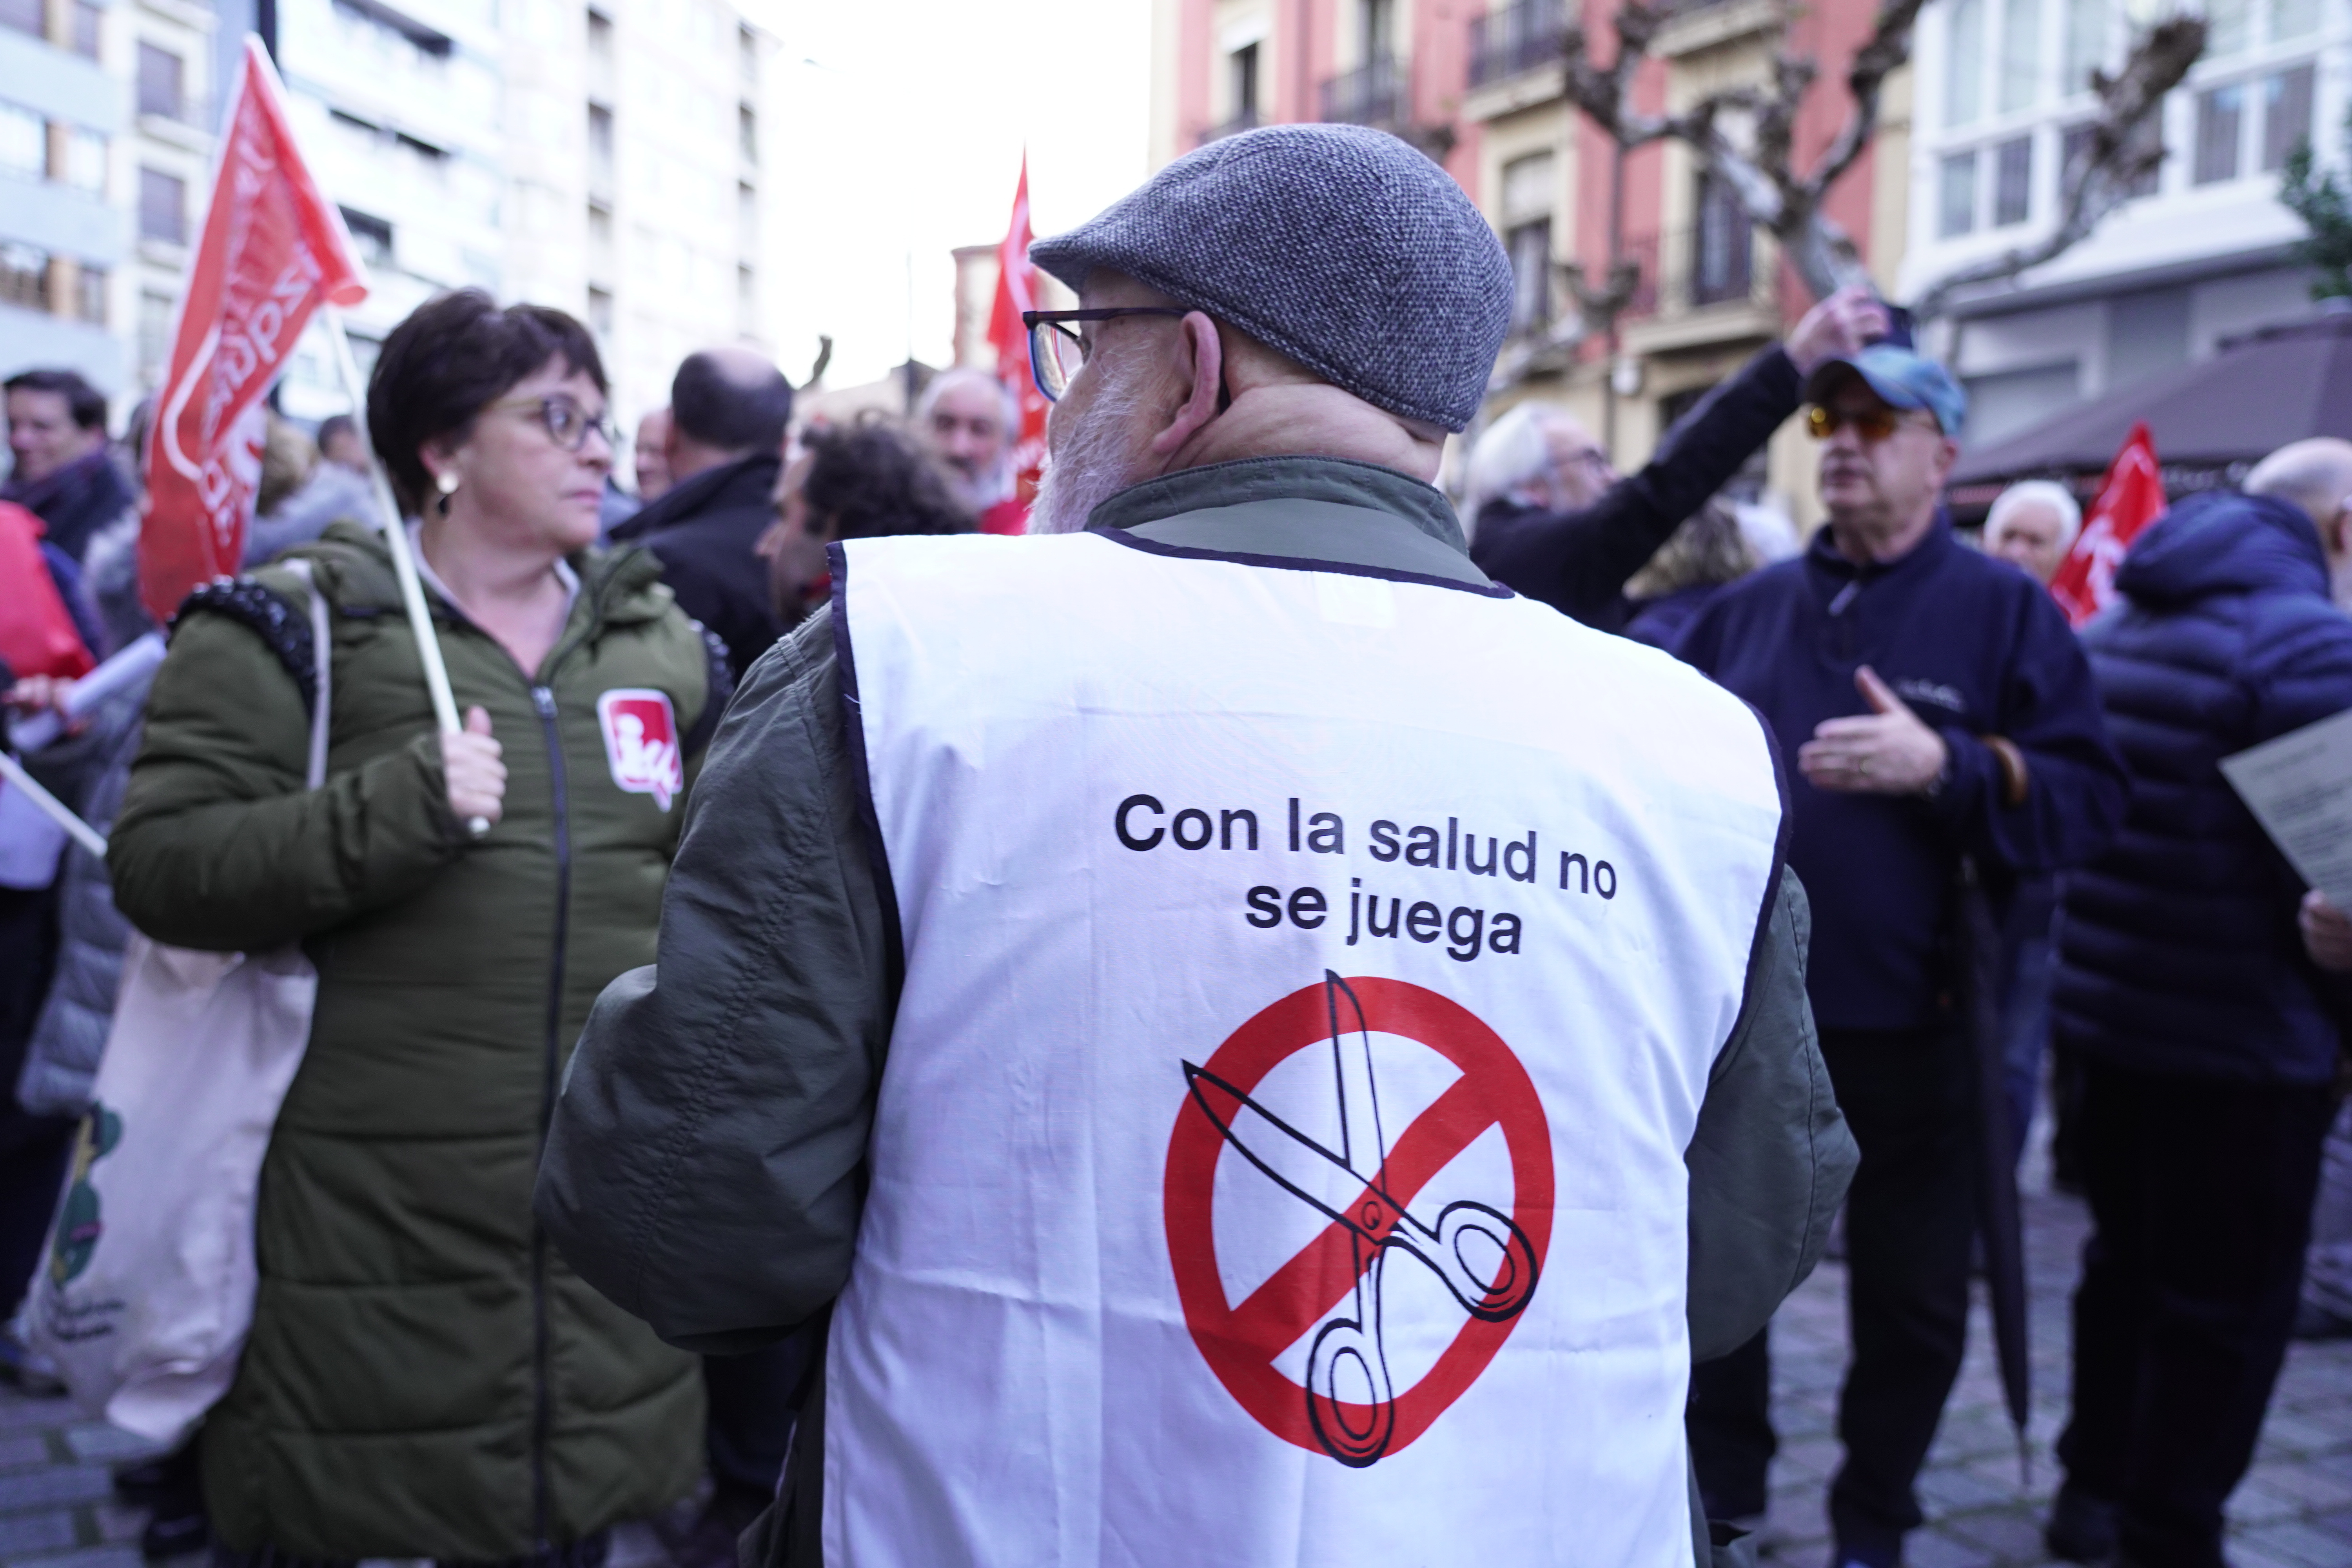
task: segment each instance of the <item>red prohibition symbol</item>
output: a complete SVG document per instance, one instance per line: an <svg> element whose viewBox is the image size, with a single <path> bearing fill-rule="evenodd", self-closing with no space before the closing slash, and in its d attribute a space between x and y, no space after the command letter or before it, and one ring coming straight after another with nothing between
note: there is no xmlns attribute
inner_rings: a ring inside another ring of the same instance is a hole
<svg viewBox="0 0 2352 1568"><path fill-rule="evenodd" d="M1269 1433L1359 1468L1410 1446L1472 1384L1506 1342L1539 1281L1553 1218L1554 1178L1548 1123L1528 1072L1503 1040L1460 1004L1405 981L1330 975L1270 1005L1234 1031L1202 1066L1184 1064L1187 1089L1170 1142L1163 1187L1163 1222L1180 1300L1193 1341L1223 1386ZM1331 1220L1315 1238L1241 1302L1227 1300L1216 1256L1213 1211L1216 1165L1228 1148ZM1392 1388L1381 1343L1380 1279L1393 1257L1398 1266L1431 1268L1468 1313L1458 1333L1416 1384ZM1341 1147L1335 1150L1299 1132L1251 1097L1276 1066L1305 1049L1332 1052L1340 1102ZM1368 1041L1372 1032L1408 1037L1444 1056L1462 1075L1409 1125L1382 1126ZM1500 1128L1513 1171L1509 1210L1460 1201L1431 1215L1414 1201L1424 1186L1489 1127ZM1276 1357L1315 1330L1306 1388L1276 1366ZM1341 1206L1323 1201L1333 1164L1357 1178L1362 1190Z"/></svg>

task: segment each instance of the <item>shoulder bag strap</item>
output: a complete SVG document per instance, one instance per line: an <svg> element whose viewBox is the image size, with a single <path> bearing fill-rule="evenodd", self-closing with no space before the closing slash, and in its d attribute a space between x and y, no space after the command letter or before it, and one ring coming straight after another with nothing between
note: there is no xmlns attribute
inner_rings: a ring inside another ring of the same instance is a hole
<svg viewBox="0 0 2352 1568"><path fill-rule="evenodd" d="M311 561L298 559L283 563L288 571L301 578L309 591L309 610L312 635L314 692L306 788L319 790L325 781L331 696L331 629L327 604L314 580Z"/></svg>

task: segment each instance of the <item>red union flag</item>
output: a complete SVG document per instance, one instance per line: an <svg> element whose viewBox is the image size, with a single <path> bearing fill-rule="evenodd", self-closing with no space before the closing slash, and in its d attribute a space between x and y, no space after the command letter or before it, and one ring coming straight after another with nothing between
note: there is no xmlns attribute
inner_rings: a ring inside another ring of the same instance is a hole
<svg viewBox="0 0 2352 1568"><path fill-rule="evenodd" d="M1027 258L1032 237L1025 152L1008 230L999 250L1000 274L992 312L989 338L997 353L997 374L1019 403L1021 420L1013 454L1017 500L1025 526L1026 508L1034 499L1045 452L1046 401L1036 386L1030 369L1027 331L1021 320L1022 312L1034 309L1034 269Z"/></svg>
<svg viewBox="0 0 2352 1568"><path fill-rule="evenodd" d="M2110 467L2078 537L2050 584L2050 592L2074 627L2080 628L2113 603L2115 574L2134 540L2146 526L2166 510L2166 500L2151 435L2145 423L2136 424Z"/></svg>
<svg viewBox="0 0 2352 1568"><path fill-rule="evenodd" d="M261 403L313 312L323 303L354 305L367 293L339 212L320 195L296 147L275 72L257 39L247 37L244 66L227 121L209 205L176 323L168 374L160 391L144 466L148 494L139 548L141 597L158 620L167 619L194 587L238 569L258 482L263 430Z"/></svg>

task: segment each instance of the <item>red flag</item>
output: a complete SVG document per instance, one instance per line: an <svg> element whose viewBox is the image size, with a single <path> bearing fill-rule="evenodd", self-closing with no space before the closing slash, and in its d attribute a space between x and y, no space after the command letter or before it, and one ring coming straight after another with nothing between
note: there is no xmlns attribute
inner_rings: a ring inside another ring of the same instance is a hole
<svg viewBox="0 0 2352 1568"><path fill-rule="evenodd" d="M1013 453L1019 526L1002 531L1018 532L1026 528L1026 509L1034 499L1045 452L1046 400L1035 385L1029 363L1027 331L1021 321L1022 312L1034 309L1034 270L1027 257L1032 236L1025 152L1008 230L999 250L1000 272L988 334L997 354L997 374L1017 399L1022 418ZM992 508L989 517L1016 510L1013 507Z"/></svg>
<svg viewBox="0 0 2352 1568"><path fill-rule="evenodd" d="M2077 629L2107 607L2115 599L2114 575L2132 542L2148 523L2166 510L2166 500L2151 435L2145 423L2136 425L2111 465L2079 535L2050 584L2050 592Z"/></svg>
<svg viewBox="0 0 2352 1568"><path fill-rule="evenodd" d="M311 316L323 302L349 307L368 292L339 212L318 190L296 146L275 72L257 38L247 37L244 66L227 120L206 216L180 307L170 363L144 459L148 494L139 548L141 598L158 620L167 619L194 587L238 569L257 488L264 428L261 404Z"/></svg>

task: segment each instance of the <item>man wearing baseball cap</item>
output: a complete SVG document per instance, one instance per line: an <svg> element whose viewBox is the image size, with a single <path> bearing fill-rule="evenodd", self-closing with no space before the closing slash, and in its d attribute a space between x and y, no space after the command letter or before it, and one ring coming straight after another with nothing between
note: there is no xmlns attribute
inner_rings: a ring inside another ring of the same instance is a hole
<svg viewBox="0 0 2352 1568"><path fill-rule="evenodd" d="M1214 1563L1238 1568L1453 1563L1685 1564L1711 1558L1681 1432L1690 1361L1743 1343L1811 1267L1853 1157L1816 1053L1802 993L1802 891L1780 866L1785 808L1769 733L1729 694L1657 652L1590 630L1486 579L1434 479L1442 442L1475 413L1508 317L1509 268L1491 229L1442 169L1385 132L1320 124L1268 128L1212 143L1034 257L1078 294L1077 310L1033 313L1032 372L1055 405L1035 535L848 542L832 552L833 604L751 669L703 768L665 901L659 959L605 993L576 1056L541 1171L540 1214L581 1275L683 1346L733 1352L802 1331L818 1349L786 1478L746 1560L793 1565Z"/></svg>
<svg viewBox="0 0 2352 1568"><path fill-rule="evenodd" d="M2104 847L2119 822L2126 789L2084 654L2042 586L2014 567L1958 544L1938 506L1966 416L1966 396L1943 366L1906 348L1883 342L1815 368L1804 389L1827 521L1804 553L1732 586L1694 619L1675 651L1758 707L1795 763L1790 862L1812 895L1815 924L1808 985L1832 1078L1862 1152L1845 1221L1853 1350L1838 1415L1846 1458L1830 1490L1836 1567L1895 1568L1906 1532L1922 1521L1913 1487L1962 1358L1975 1206L1973 1063L1961 1025L1948 915L1964 856L2001 897L2018 876L2080 865ZM1697 1373L1690 1426L1701 1487L1717 1518L1762 1513L1772 1435L1765 1335Z"/></svg>

